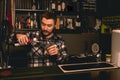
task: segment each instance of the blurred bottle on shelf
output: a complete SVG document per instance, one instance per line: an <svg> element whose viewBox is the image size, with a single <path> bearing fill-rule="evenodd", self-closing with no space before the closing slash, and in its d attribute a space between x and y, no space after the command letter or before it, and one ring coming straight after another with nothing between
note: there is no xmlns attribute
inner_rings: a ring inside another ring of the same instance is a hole
<svg viewBox="0 0 120 80"><path fill-rule="evenodd" d="M74 29L73 24L73 19L69 17L67 19L67 28L70 29Z"/></svg>
<svg viewBox="0 0 120 80"><path fill-rule="evenodd" d="M24 23L24 17L22 16L20 17L16 17L15 24L16 29L20 29L24 28L25 24L24 26L25 21Z"/></svg>
<svg viewBox="0 0 120 80"><path fill-rule="evenodd" d="M35 12L34 14L34 19L33 24L33 28L36 28L34 29L38 28L37 18L37 14Z"/></svg>
<svg viewBox="0 0 120 80"><path fill-rule="evenodd" d="M56 9L56 2L53 0L51 0L49 6L49 10L51 11L55 11Z"/></svg>
<svg viewBox="0 0 120 80"><path fill-rule="evenodd" d="M32 10L36 10L36 0L33 0L32 3Z"/></svg>
<svg viewBox="0 0 120 80"><path fill-rule="evenodd" d="M19 30L19 21L18 17L16 17L15 22L15 28L18 28Z"/></svg>
<svg viewBox="0 0 120 80"><path fill-rule="evenodd" d="M64 11L65 11L66 5L66 4L65 0L62 0L61 3L61 10Z"/></svg>
<svg viewBox="0 0 120 80"><path fill-rule="evenodd" d="M62 9L61 5L61 1L59 0L58 0L57 7L57 11L61 11Z"/></svg>
<svg viewBox="0 0 120 80"><path fill-rule="evenodd" d="M59 30L60 28L60 17L58 15L56 23L56 29Z"/></svg>
<svg viewBox="0 0 120 80"><path fill-rule="evenodd" d="M63 29L64 29L64 19L62 14L60 14L60 28Z"/></svg>
<svg viewBox="0 0 120 80"><path fill-rule="evenodd" d="M76 28L80 28L81 26L81 22L80 17L81 16L77 15L75 21L75 26Z"/></svg>
<svg viewBox="0 0 120 80"><path fill-rule="evenodd" d="M31 16L29 11L26 17L26 24L25 28L30 29L31 25L31 21L30 16Z"/></svg>
<svg viewBox="0 0 120 80"><path fill-rule="evenodd" d="M80 15L76 15L74 23L75 27L75 30L79 32L82 32L81 22Z"/></svg>
<svg viewBox="0 0 120 80"><path fill-rule="evenodd" d="M40 0L36 0L36 9L40 10L38 9L42 8L40 6ZM42 2L41 1L41 3L42 3Z"/></svg>
<svg viewBox="0 0 120 80"><path fill-rule="evenodd" d="M30 28L33 29L34 25L34 18L31 14L30 16Z"/></svg>

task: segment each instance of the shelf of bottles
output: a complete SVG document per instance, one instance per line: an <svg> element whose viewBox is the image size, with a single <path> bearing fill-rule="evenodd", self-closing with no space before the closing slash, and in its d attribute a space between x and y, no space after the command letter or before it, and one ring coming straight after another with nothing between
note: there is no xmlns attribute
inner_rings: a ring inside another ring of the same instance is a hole
<svg viewBox="0 0 120 80"><path fill-rule="evenodd" d="M88 17L82 15L82 18L81 16L82 12L80 11L84 11L84 12L88 10L88 11L92 10L91 11L95 12L96 8L95 5L95 1L97 0L91 0L93 1L87 0L82 0L84 1L78 0L16 0L15 3L15 30L19 31L24 30L28 31L29 30L37 30L39 27L40 20L39 18L42 12L46 11L50 11L55 13L57 16L56 30L59 32L85 32L88 26L87 21L84 20ZM88 9L87 7L92 6L94 5L94 7Z"/></svg>
<svg viewBox="0 0 120 80"><path fill-rule="evenodd" d="M38 13L46 10L41 9L40 10L38 6L39 6L38 0L16 0L15 3L15 31L27 31L31 30L29 31L33 30L31 31L38 30L39 26L38 28L38 19L39 21L38 16L39 16Z"/></svg>

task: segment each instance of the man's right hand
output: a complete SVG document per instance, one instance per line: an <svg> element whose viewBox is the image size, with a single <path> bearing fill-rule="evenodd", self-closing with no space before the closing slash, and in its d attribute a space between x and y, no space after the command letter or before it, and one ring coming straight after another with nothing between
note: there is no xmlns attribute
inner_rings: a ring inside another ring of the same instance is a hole
<svg viewBox="0 0 120 80"><path fill-rule="evenodd" d="M24 34L16 34L16 38L17 38L19 43L21 44L19 45L27 45L28 41L29 43L29 38Z"/></svg>

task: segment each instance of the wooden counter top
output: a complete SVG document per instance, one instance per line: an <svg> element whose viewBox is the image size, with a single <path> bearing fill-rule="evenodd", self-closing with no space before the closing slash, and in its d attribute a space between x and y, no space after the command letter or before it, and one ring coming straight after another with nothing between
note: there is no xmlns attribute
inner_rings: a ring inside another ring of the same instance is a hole
<svg viewBox="0 0 120 80"><path fill-rule="evenodd" d="M11 75L9 76L0 76L0 80L44 80L45 77L45 80L70 80L68 79L73 80L81 80L79 79L86 80L119 80L120 78L119 73L120 75L120 70L119 68L104 70L87 71L83 72L82 70L82 72L72 73L68 74L70 73L64 73L60 70L58 66L50 66L52 67L47 67L31 68L24 68L14 69L10 69L7 71L11 71ZM4 70L0 70L1 73Z"/></svg>

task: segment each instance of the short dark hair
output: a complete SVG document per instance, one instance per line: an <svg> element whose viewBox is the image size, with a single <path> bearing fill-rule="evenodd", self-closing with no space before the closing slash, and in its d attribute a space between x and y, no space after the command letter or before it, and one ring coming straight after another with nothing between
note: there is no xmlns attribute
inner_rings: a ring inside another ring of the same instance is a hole
<svg viewBox="0 0 120 80"><path fill-rule="evenodd" d="M44 16L46 19L54 19L56 25L56 15L52 12L44 12L42 15L41 20Z"/></svg>

